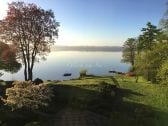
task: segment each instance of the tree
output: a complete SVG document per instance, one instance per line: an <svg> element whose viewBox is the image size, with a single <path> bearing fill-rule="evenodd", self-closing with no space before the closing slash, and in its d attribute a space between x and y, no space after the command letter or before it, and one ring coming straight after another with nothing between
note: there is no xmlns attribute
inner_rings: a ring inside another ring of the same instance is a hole
<svg viewBox="0 0 168 126"><path fill-rule="evenodd" d="M127 63L131 63L132 67L134 66L135 57L136 51L136 43L137 43L135 38L128 38L127 42L126 40L123 46L123 52L122 57L123 57L122 61Z"/></svg>
<svg viewBox="0 0 168 126"><path fill-rule="evenodd" d="M166 35L168 35L168 7L163 17L160 21L160 26ZM167 8L168 6L168 1L167 3Z"/></svg>
<svg viewBox="0 0 168 126"><path fill-rule="evenodd" d="M156 82L156 78L157 70L159 66L159 63L160 59L155 56L158 55L158 54L160 50L158 52L157 49L159 44L162 40L162 38L164 35L162 34L162 30L157 28L157 27L153 25L149 22L147 23L147 28L142 28L142 33L143 34L139 35L137 43L137 53L135 63L135 70L138 74L143 76L149 81Z"/></svg>
<svg viewBox="0 0 168 126"><path fill-rule="evenodd" d="M142 31L143 32L142 35L141 34L138 38L138 42L137 47L139 53L141 51L152 50L152 48L156 42L156 40L157 36L161 34L161 29L157 29L157 27L153 25L149 22L148 21L147 26L146 28L142 28L141 32Z"/></svg>
<svg viewBox="0 0 168 126"><path fill-rule="evenodd" d="M45 10L41 8L34 4L26 4L23 2L13 2L8 5L8 10L6 18L1 21L0 24L0 33L1 39L8 43L12 43L16 47L18 54L19 57L22 61L24 65L24 72L25 80L32 80L33 78L33 72L34 62L44 57L50 50L50 46L55 42L54 38L58 37L58 31L59 23L55 21L54 13L50 10Z"/></svg>
<svg viewBox="0 0 168 126"><path fill-rule="evenodd" d="M167 42L168 38L163 34L159 34L161 35L157 37L155 45L152 48L152 50L144 51L138 54L137 54L135 62L135 68L137 72L138 73L142 75L148 80L154 82L158 81L157 80L157 75L158 71L161 66L165 61L166 60L168 60L168 40Z"/></svg>
<svg viewBox="0 0 168 126"><path fill-rule="evenodd" d="M156 65L152 63L153 59L152 51L146 51L148 52L143 52L140 54L136 55L135 62L135 70L136 74L141 75L146 79L149 81L155 82L155 80L156 70L157 70L154 65Z"/></svg>
<svg viewBox="0 0 168 126"><path fill-rule="evenodd" d="M163 84L168 84L168 60L166 60L160 67L158 70L157 77L160 83L161 82Z"/></svg>

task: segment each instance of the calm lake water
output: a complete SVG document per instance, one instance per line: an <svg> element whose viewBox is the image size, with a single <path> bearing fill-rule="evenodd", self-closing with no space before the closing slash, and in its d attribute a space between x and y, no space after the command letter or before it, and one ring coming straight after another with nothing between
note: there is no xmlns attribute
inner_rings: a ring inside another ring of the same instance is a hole
<svg viewBox="0 0 168 126"><path fill-rule="evenodd" d="M113 70L125 72L128 71L130 65L121 62L122 54L122 52L85 52L65 51L53 51L55 52L51 52L47 57L47 60L43 61L42 60L38 63L35 63L34 70L33 69L34 78L41 78L44 80L63 80L80 77L79 76L79 71L82 69L87 69L88 73L88 74L101 75L109 75L111 74L107 72L110 70ZM0 79L7 80L24 80L23 68L21 68L19 72L14 74L7 73L3 71L4 74ZM63 74L66 73L72 73L72 77L64 77Z"/></svg>

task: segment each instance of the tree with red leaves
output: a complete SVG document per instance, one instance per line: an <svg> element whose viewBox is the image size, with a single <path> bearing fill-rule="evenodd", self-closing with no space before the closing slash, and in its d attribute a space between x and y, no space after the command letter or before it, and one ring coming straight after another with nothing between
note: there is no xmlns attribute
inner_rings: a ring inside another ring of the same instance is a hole
<svg viewBox="0 0 168 126"><path fill-rule="evenodd" d="M43 59L50 50L50 46L56 41L54 39L58 37L58 31L59 23L55 21L54 13L50 10L45 10L41 8L34 4L27 4L23 2L13 2L8 5L8 10L7 15L0 23L0 34L1 40L2 40L8 43L12 43L15 47L17 49L17 53L19 57L23 62L24 66L24 70L25 80L32 80L33 78L33 72L34 62L38 60L39 61L42 57Z"/></svg>

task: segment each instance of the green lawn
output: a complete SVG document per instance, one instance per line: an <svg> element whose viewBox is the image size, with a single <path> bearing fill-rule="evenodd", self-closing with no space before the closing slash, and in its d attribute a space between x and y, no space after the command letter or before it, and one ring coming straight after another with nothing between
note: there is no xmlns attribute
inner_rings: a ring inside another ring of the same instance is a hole
<svg viewBox="0 0 168 126"><path fill-rule="evenodd" d="M142 78L139 78L138 83L135 83L136 78L133 77L115 76L115 78L119 85L120 86L114 89L115 93L113 96L109 97L102 96L100 88L100 83L103 81L111 85L115 85L110 76L98 76L94 77L86 77L81 79L77 79L69 80L58 82L44 82L53 87L55 95L55 97L49 107L43 110L44 114L40 117L34 116L30 113L28 114L34 118L31 120L41 122L39 126L52 126L55 114L60 110L67 107L71 107L77 109L84 109L89 110L102 115L106 116L113 122L113 126L167 126L168 124L168 86L164 85L151 84L151 83L146 81ZM22 114L25 115L27 114Z"/></svg>
<svg viewBox="0 0 168 126"><path fill-rule="evenodd" d="M138 83L135 83L136 78L132 77L128 77L118 76L115 77L118 82L120 86L116 92L116 96L111 98L102 98L99 94L99 83L103 81L108 82L106 83L114 84L111 77L105 76L99 77L86 77L82 79L68 80L56 83L50 83L59 87L56 92L59 92L58 95L61 94L62 98L67 100L67 105L73 107L78 107L84 109L88 109L97 113L102 114L109 117L113 121L116 126L120 125L131 126L129 125L140 126L146 126L150 125L163 126L167 126L168 124L167 117L168 119L168 86L162 85L152 84L146 81L142 78L139 78Z"/></svg>
<svg viewBox="0 0 168 126"><path fill-rule="evenodd" d="M146 81L142 78L139 78L138 83L135 82L135 78L133 77L125 77L117 76L115 77L119 84L121 89L127 89L135 93L135 95L133 94L128 95L130 96L124 96L124 101L128 101L136 103L141 104L147 105L156 108L160 109L158 110L168 111L168 85L151 84L151 83ZM97 91L97 88L100 82L104 81L111 84L114 84L110 77L106 76L104 76L99 77L86 77L82 79L68 80L62 81L54 84L57 85L63 85L75 87L79 87L83 89L93 90ZM76 93L76 97L77 97L83 93L81 93L79 92L78 96ZM71 95L78 92L74 92L73 92L72 90ZM136 93L138 94L142 94L140 95L136 95Z"/></svg>

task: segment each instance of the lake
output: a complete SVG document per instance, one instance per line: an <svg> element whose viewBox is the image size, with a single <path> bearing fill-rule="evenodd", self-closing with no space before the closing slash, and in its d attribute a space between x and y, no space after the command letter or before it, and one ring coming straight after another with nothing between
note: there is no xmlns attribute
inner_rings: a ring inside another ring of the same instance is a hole
<svg viewBox="0 0 168 126"><path fill-rule="evenodd" d="M44 80L65 80L79 77L79 73L81 69L86 69L88 72L88 74L101 75L110 75L109 70L114 70L123 72L127 72L130 66L129 64L122 63L121 60L122 56L122 52L90 52L70 51L54 51L50 53L49 53L47 57L47 60L42 60L38 63L35 63L34 69L33 72L34 78L41 78ZM3 71L4 75L0 77L0 79L7 80L24 80L24 79L23 66L18 73L13 74L7 73ZM72 77L64 77L63 74L66 73L72 73Z"/></svg>

